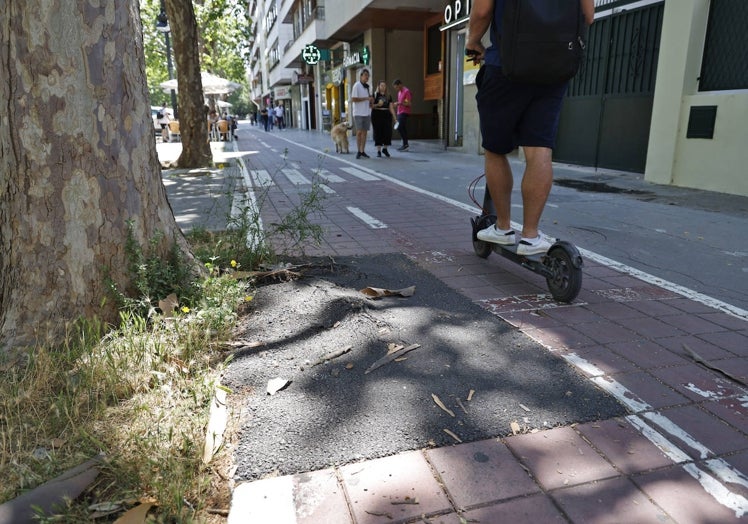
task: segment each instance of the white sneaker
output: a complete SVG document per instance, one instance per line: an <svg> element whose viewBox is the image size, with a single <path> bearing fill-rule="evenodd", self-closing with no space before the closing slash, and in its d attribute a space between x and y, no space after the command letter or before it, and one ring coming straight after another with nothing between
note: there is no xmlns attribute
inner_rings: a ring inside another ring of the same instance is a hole
<svg viewBox="0 0 748 524"><path fill-rule="evenodd" d="M522 238L519 243L517 249L517 254L522 255L526 255L545 254L552 245L540 235L533 239Z"/></svg>
<svg viewBox="0 0 748 524"><path fill-rule="evenodd" d="M516 241L516 236L514 230L509 230L505 232L502 232L496 229L495 224L488 227L477 232L476 236L481 241L505 245L514 245Z"/></svg>

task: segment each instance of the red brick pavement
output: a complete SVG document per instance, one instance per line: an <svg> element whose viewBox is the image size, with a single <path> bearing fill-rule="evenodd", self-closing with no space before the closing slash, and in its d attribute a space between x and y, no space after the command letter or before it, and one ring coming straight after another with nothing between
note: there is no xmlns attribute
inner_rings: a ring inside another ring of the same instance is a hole
<svg viewBox="0 0 748 524"><path fill-rule="evenodd" d="M469 212L383 178L367 181L336 171L346 182L331 183L320 222L327 229L322 247L306 249L307 254L337 256L400 251L450 286L564 358L602 388L617 396L631 411L627 417L433 449L425 449L319 471L236 485L229 522L311 523L476 522L486 523L537 522L728 523L748 519L748 393L744 386L694 361L684 349L686 345L712 364L746 379L748 372L748 322L590 260L585 260L583 288L573 305L559 305L549 299L543 278L495 255L483 260L474 255L470 239ZM263 208L263 221L276 221L298 197L298 189L278 175ZM278 154L254 156L247 167L277 172ZM350 213L349 206L357 206L387 226L374 229Z"/></svg>

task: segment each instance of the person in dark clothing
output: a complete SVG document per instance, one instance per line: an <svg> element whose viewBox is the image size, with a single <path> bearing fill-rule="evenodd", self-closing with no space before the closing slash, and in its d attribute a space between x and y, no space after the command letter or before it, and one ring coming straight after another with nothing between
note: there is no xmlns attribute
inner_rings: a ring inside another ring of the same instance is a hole
<svg viewBox="0 0 748 524"><path fill-rule="evenodd" d="M394 110L393 98L387 93L387 84L382 79L379 83L374 95L371 118L373 130L373 136L377 152L377 157L382 157L382 153L386 157L390 157L387 147L391 145L392 135L392 126L393 122L396 118Z"/></svg>

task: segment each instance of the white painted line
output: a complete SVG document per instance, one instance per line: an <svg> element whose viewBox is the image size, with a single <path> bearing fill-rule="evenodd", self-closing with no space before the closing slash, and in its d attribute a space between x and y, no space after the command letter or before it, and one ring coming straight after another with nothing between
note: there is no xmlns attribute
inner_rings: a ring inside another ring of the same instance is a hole
<svg viewBox="0 0 748 524"><path fill-rule="evenodd" d="M307 185L311 184L311 181L303 175L302 175L300 171L296 169L287 169L289 168L281 170L291 183L295 185Z"/></svg>
<svg viewBox="0 0 748 524"><path fill-rule="evenodd" d="M261 169L259 170L250 170L249 172L254 182L254 187L268 187L274 184L274 182L267 170ZM251 180L248 188L252 188Z"/></svg>
<svg viewBox="0 0 748 524"><path fill-rule="evenodd" d="M666 417L658 413L652 412L641 415L658 426L666 433L680 440L692 449L698 453L701 459L705 459L716 454L699 442L687 432L678 426Z"/></svg>
<svg viewBox="0 0 748 524"><path fill-rule="evenodd" d="M248 170L244 162L244 158L239 157L238 162L241 170L243 183L246 189L246 199L242 199L242 191L235 191L232 203L231 216L241 224L243 221L242 213L246 213L253 222L253 227L249 227L247 233L246 244L249 249L258 249L264 243L264 229L260 212L260 208L252 188L252 181Z"/></svg>
<svg viewBox="0 0 748 524"><path fill-rule="evenodd" d="M640 399L623 385L609 377L598 376L591 379L596 384L602 389L610 394L627 407L634 413L639 413L653 408L650 405Z"/></svg>
<svg viewBox="0 0 748 524"><path fill-rule="evenodd" d="M574 353L567 354L562 354L561 356L570 363L578 369L584 372L593 377L603 376L606 373L598 367L581 357Z"/></svg>
<svg viewBox="0 0 748 524"><path fill-rule="evenodd" d="M748 500L742 496L731 491L712 476L701 470L694 464L685 464L682 468L701 484L705 491L714 497L717 501L735 512L736 518L740 518L748 512Z"/></svg>
<svg viewBox="0 0 748 524"><path fill-rule="evenodd" d="M347 207L347 210L372 228L375 229L383 229L388 227L386 224L367 214L360 209L355 207Z"/></svg>
<svg viewBox="0 0 748 524"><path fill-rule="evenodd" d="M345 182L347 181L343 178L330 172L329 170L321 169L317 171L316 170L315 174L329 183L338 183Z"/></svg>
<svg viewBox="0 0 748 524"><path fill-rule="evenodd" d="M345 167L340 169L364 181L376 181L381 180L379 176L371 174L359 168Z"/></svg>
<svg viewBox="0 0 748 524"><path fill-rule="evenodd" d="M675 463L680 464L691 461L690 457L676 446L660 433L648 425L638 416L632 415L626 417L626 420L646 438L666 455L669 459Z"/></svg>
<svg viewBox="0 0 748 524"><path fill-rule="evenodd" d="M319 187L327 194L336 194L336 193L332 188L325 184L318 184L318 188Z"/></svg>

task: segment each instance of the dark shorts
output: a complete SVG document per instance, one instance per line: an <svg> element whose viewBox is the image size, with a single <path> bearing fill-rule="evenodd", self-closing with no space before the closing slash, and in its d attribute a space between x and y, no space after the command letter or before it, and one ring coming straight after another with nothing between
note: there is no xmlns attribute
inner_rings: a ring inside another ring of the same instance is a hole
<svg viewBox="0 0 748 524"><path fill-rule="evenodd" d="M475 81L478 88L476 98L480 121L483 148L497 154L507 154L519 146L541 147L554 148L555 141L563 99L567 88L567 83L549 86L512 83L502 73L500 67L483 65Z"/></svg>

